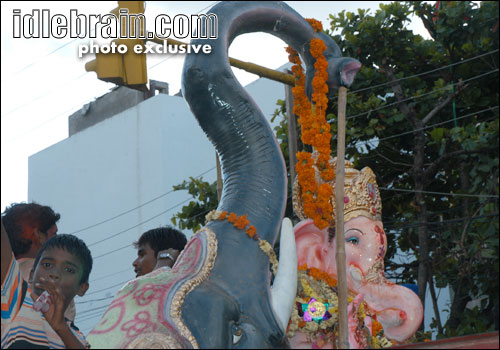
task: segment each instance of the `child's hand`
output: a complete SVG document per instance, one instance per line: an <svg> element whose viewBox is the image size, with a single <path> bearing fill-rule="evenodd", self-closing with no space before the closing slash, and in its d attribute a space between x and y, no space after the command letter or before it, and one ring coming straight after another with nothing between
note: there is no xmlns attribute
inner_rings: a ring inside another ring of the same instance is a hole
<svg viewBox="0 0 500 350"><path fill-rule="evenodd" d="M65 307L66 304L64 296L60 287L57 286L56 283L51 280L40 277L40 283L36 283L35 286L38 288L46 290L50 295L51 303L48 311L44 313L45 318L56 333L68 327L64 317Z"/></svg>

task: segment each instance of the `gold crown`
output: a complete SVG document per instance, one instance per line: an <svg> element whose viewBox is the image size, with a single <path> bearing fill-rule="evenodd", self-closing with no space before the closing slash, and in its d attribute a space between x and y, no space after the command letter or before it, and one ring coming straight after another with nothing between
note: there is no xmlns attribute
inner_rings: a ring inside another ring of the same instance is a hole
<svg viewBox="0 0 500 350"><path fill-rule="evenodd" d="M367 166L360 171L354 168L354 164L345 159L344 164L344 223L349 220L358 216L364 216L374 220L381 220L382 209L381 198L376 181L376 177L372 170ZM304 213L300 186L296 177L293 186L293 205L296 215L302 220L308 219ZM336 202L335 195L335 178L328 182L332 187L333 193L330 200L333 207L332 217L335 219ZM316 167L314 166L317 183L324 183L320 176ZM330 164L335 170L336 166L336 156L334 159L330 158ZM316 151L312 158L317 158Z"/></svg>

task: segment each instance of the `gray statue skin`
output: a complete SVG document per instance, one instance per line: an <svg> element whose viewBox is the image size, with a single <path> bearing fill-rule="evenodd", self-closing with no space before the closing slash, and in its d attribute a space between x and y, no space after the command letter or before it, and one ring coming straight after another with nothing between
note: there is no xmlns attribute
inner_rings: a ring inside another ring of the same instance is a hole
<svg viewBox="0 0 500 350"><path fill-rule="evenodd" d="M315 33L311 25L289 6L281 2L239 2L223 1L207 12L217 14L219 22L219 36L217 40L202 39L194 40L192 44L212 44L211 55L190 54L186 58L183 71L182 92L199 123L215 147L220 157L223 175L223 193L217 210L248 215L251 224L255 226L261 238L273 244L277 237L287 198L286 168L279 146L269 125L259 108L238 82L231 71L227 54L229 46L237 35L253 32L264 32L277 36L298 51L306 65L307 94L311 95L311 84L314 73L314 59L309 52L309 40L320 37L327 45L325 56L329 64L329 92L333 91L340 86L349 86L361 65L357 60L342 57L338 45L328 36L323 33ZM287 338L277 319L271 303L270 291L269 262L255 242L226 222L216 221L205 226L215 232L218 242L217 259L208 279L187 295L182 309L183 319L198 341L201 348L226 348L230 347L259 348L290 347ZM232 343L233 335L239 328L243 335L237 344Z"/></svg>

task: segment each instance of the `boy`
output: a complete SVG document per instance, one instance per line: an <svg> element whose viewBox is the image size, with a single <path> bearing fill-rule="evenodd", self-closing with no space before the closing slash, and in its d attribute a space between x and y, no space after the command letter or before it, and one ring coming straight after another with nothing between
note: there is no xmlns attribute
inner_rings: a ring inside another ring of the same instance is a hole
<svg viewBox="0 0 500 350"><path fill-rule="evenodd" d="M7 233L12 250L21 272L22 278L28 282L30 279L30 272L33 267L34 260L39 250L45 242L58 232L57 222L60 218L60 214L55 212L51 207L32 202L33 203L14 203L7 207L2 214L2 220ZM72 301L65 313L65 317L72 321L75 321L76 311L74 301Z"/></svg>
<svg viewBox="0 0 500 350"><path fill-rule="evenodd" d="M142 234L138 241L134 242L134 246L138 249L137 258L133 263L134 271L137 277L145 275L158 268L165 267L171 268L174 264L179 254L185 247L187 240L183 233L169 226L165 226L149 230Z"/></svg>
<svg viewBox="0 0 500 350"><path fill-rule="evenodd" d="M1 277L2 281L1 294L1 348L84 348L88 347L84 337L72 323L64 318L64 312L75 295L83 296L89 287L88 279L92 266L92 258L89 250L83 241L72 235L57 235L48 240L37 253L30 276L30 285L22 279L18 264L14 257L2 220L1 231ZM33 304L45 290L50 294L51 303L47 312L35 311Z"/></svg>

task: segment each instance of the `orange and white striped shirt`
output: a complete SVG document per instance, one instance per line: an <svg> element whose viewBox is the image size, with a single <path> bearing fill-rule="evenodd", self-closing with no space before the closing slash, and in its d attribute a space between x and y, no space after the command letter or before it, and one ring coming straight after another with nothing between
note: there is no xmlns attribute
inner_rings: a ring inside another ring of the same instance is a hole
<svg viewBox="0 0 500 350"><path fill-rule="evenodd" d="M65 345L61 339L46 320L42 312L33 310L33 300L31 296L31 290L28 286L27 282L22 279L21 273L16 259L12 256L11 262L9 268L8 273L1 287L1 349L13 348L32 349L64 349ZM85 347L89 347L83 334L68 320L68 324L75 335Z"/></svg>

